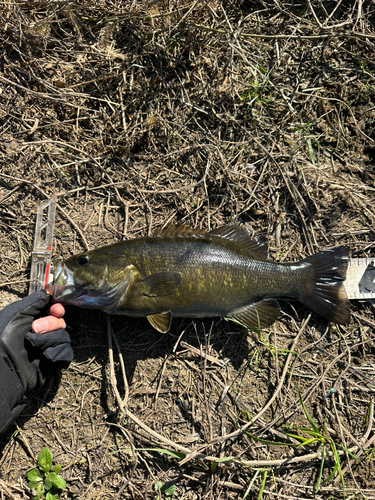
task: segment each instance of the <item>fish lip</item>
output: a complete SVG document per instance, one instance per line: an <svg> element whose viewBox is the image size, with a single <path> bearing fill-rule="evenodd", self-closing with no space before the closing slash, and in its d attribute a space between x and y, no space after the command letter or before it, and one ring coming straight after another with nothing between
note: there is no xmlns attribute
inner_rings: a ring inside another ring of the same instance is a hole
<svg viewBox="0 0 375 500"><path fill-rule="evenodd" d="M80 296L84 293L84 290L75 283L74 280L73 273L62 263L58 263L56 267L54 286L52 297L54 302L62 302L67 303L67 302Z"/></svg>
<svg viewBox="0 0 375 500"><path fill-rule="evenodd" d="M75 285L55 285L52 298L54 303L58 302L62 302L66 303L71 300L77 298L83 294L84 290L80 288Z"/></svg>

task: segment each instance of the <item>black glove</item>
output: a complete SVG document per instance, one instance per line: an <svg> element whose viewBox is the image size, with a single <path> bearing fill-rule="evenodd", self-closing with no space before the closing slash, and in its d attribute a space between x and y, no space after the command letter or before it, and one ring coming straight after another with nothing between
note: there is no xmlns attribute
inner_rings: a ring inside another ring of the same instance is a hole
<svg viewBox="0 0 375 500"><path fill-rule="evenodd" d="M22 411L25 405L25 397L29 392L42 386L47 378L53 371L53 367L62 363L66 365L73 359L73 354L68 333L62 329L44 334L31 332L31 325L34 320L50 302L51 297L48 293L42 290L9 305L0 312L0 434L5 431L14 418Z"/></svg>

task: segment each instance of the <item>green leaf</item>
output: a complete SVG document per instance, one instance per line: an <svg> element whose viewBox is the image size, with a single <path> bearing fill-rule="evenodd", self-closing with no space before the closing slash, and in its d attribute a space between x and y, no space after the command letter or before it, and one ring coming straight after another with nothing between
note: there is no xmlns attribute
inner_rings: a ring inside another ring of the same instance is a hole
<svg viewBox="0 0 375 500"><path fill-rule="evenodd" d="M52 465L52 454L49 449L46 447L44 448L43 448L39 454L38 459L38 463L40 467L45 473L49 472Z"/></svg>
<svg viewBox="0 0 375 500"><path fill-rule="evenodd" d="M57 473L61 470L62 466L61 464L57 464L53 469L53 472Z"/></svg>
<svg viewBox="0 0 375 500"><path fill-rule="evenodd" d="M57 474L53 480L53 486L58 489L65 489L66 487L66 482L62 476Z"/></svg>
<svg viewBox="0 0 375 500"><path fill-rule="evenodd" d="M286 433L286 435L292 438L302 441L306 440L305 439L304 437L294 434L290 433Z"/></svg>
<svg viewBox="0 0 375 500"><path fill-rule="evenodd" d="M224 319L244 328L249 329L249 327L248 327L242 323L232 318L226 317L224 317Z"/></svg>
<svg viewBox="0 0 375 500"><path fill-rule="evenodd" d="M357 463L359 463L362 461L354 455L351 451L342 445L337 444L337 446L339 446L345 450L354 460L356 460Z"/></svg>
<svg viewBox="0 0 375 500"><path fill-rule="evenodd" d="M265 486L268 473L268 469L265 469L263 474L263 478L262 482L261 487L258 494L258 500L261 500Z"/></svg>
<svg viewBox="0 0 375 500"><path fill-rule="evenodd" d="M330 481L335 475L338 468L337 464L336 464L333 470L329 476L325 479L324 483L326 483Z"/></svg>
<svg viewBox="0 0 375 500"><path fill-rule="evenodd" d="M35 490L36 494L33 498L32 496L32 500L39 500L41 496L45 493L45 489L43 484L37 482L33 489Z"/></svg>
<svg viewBox="0 0 375 500"><path fill-rule="evenodd" d="M311 162L315 167L316 164L314 154L312 143L311 139L307 139L306 141L308 146Z"/></svg>
<svg viewBox="0 0 375 500"><path fill-rule="evenodd" d="M42 486L44 489L44 485L38 481L30 481L29 483L28 481L28 486L30 489L34 489L37 490L37 488L41 488Z"/></svg>
<svg viewBox="0 0 375 500"><path fill-rule="evenodd" d="M261 471L259 470L257 470L254 475L242 499L243 500L245 500L247 496L248 496L253 485L257 477Z"/></svg>
<svg viewBox="0 0 375 500"><path fill-rule="evenodd" d="M176 489L176 486L173 484L167 487L163 487L165 488L162 490L165 496L169 497L173 495Z"/></svg>
<svg viewBox="0 0 375 500"><path fill-rule="evenodd" d="M296 430L305 432L309 434L317 437L322 437L322 436L321 432L316 432L310 428L301 427L297 426L286 426L286 425L282 428Z"/></svg>
<svg viewBox="0 0 375 500"><path fill-rule="evenodd" d="M164 484L160 481L157 481L154 486L155 491L158 491L162 489L163 485Z"/></svg>
<svg viewBox="0 0 375 500"><path fill-rule="evenodd" d="M301 430L308 434L308 435L313 436L316 438L321 438L322 436L320 432L316 432L310 429L299 428L299 430Z"/></svg>
<svg viewBox="0 0 375 500"><path fill-rule="evenodd" d="M318 426L316 424L309 414L306 408L301 395L298 385L297 386L297 390L301 404L305 413L306 417L316 433L320 434Z"/></svg>
<svg viewBox="0 0 375 500"><path fill-rule="evenodd" d="M59 495L58 493L54 493L48 492L46 495L46 500L59 500Z"/></svg>
<svg viewBox="0 0 375 500"><path fill-rule="evenodd" d="M50 490L51 489L53 485L52 481L49 476L50 476L49 474L47 475L46 476L44 480L44 486L46 491Z"/></svg>
<svg viewBox="0 0 375 500"><path fill-rule="evenodd" d="M246 431L243 431L245 435L246 435L250 437L256 441L265 444L269 445L286 446L294 446L296 445L292 443L278 442L264 439L253 435Z"/></svg>
<svg viewBox="0 0 375 500"><path fill-rule="evenodd" d="M43 480L43 478L38 469L32 469L27 473L27 477L29 481L34 482L42 482Z"/></svg>
<svg viewBox="0 0 375 500"><path fill-rule="evenodd" d="M340 457L338 453L337 449L334 442L331 439L330 443L331 449L333 453L335 462L336 464L335 468L338 471L342 486L344 492L345 488L345 484L342 470L341 468Z"/></svg>
<svg viewBox="0 0 375 500"><path fill-rule="evenodd" d="M321 463L316 486L315 491L315 493L318 493L319 489L320 489L323 471L325 459L326 448L326 444L324 443L323 442L322 446Z"/></svg>
<svg viewBox="0 0 375 500"><path fill-rule="evenodd" d="M46 475L45 483L48 480L54 487L60 489L58 490L63 490L66 486L66 484L65 479L54 472L50 472L50 473Z"/></svg>
<svg viewBox="0 0 375 500"><path fill-rule="evenodd" d="M311 438L313 439L307 439L298 446L307 446L313 444L320 441L315 438Z"/></svg>
<svg viewBox="0 0 375 500"><path fill-rule="evenodd" d="M243 410L242 413L247 418L249 422L252 422L252 419L250 414L247 410Z"/></svg>

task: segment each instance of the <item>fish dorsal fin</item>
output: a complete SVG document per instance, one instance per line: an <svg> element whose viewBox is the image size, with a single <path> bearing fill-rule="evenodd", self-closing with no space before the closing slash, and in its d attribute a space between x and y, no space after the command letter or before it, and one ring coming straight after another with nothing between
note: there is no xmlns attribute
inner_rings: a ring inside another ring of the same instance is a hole
<svg viewBox="0 0 375 500"><path fill-rule="evenodd" d="M148 315L147 318L150 324L158 331L162 333L166 333L169 331L171 323L172 317L172 315L170 311L163 313L152 314L154 315Z"/></svg>
<svg viewBox="0 0 375 500"><path fill-rule="evenodd" d="M254 303L232 311L228 317L237 321L248 328L255 329L266 327L274 323L280 312L279 304L276 300L271 298L269 299L264 299L256 303Z"/></svg>
<svg viewBox="0 0 375 500"><path fill-rule="evenodd" d="M229 240L238 243L242 248L246 250L249 255L260 260L267 260L268 256L267 245L263 238L259 235L253 236L251 234L246 228L234 225L227 225L213 230L206 234L210 236L215 236Z"/></svg>
<svg viewBox="0 0 375 500"><path fill-rule="evenodd" d="M176 291L179 287L182 281L182 275L178 272L172 271L170 272L166 272L156 273L151 275L139 282L139 286L141 286L142 293L144 296L151 297L166 296L170 295Z"/></svg>
<svg viewBox="0 0 375 500"><path fill-rule="evenodd" d="M158 230L155 234L155 236L173 236L200 235L205 234L205 230L198 229L194 229L182 223L178 224L169 223L168 225L163 228Z"/></svg>

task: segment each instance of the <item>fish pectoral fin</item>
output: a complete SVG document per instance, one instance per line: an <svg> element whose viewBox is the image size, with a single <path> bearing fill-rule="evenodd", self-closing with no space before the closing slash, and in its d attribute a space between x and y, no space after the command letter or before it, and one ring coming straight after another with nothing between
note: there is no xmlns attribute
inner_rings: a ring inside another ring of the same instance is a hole
<svg viewBox="0 0 375 500"><path fill-rule="evenodd" d="M172 315L170 311L163 313L152 314L154 315L148 315L147 318L150 324L158 331L162 333L166 333L169 331L171 323L172 317Z"/></svg>
<svg viewBox="0 0 375 500"><path fill-rule="evenodd" d="M149 276L141 281L140 284L142 288L142 293L144 296L151 297L166 296L170 295L176 291L179 287L182 281L182 276L180 272L163 272L154 274Z"/></svg>
<svg viewBox="0 0 375 500"><path fill-rule="evenodd" d="M278 302L274 299L264 299L260 301L232 311L228 317L237 321L246 327L254 329L262 328L271 325L277 318L280 312L280 308Z"/></svg>

